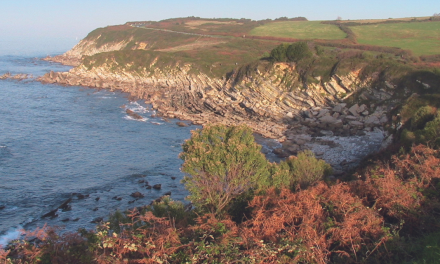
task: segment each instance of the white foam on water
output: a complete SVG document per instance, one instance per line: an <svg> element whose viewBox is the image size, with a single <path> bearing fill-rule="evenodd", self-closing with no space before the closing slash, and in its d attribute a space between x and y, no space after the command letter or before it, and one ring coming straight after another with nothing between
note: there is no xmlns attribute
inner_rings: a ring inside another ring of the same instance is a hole
<svg viewBox="0 0 440 264"><path fill-rule="evenodd" d="M12 228L9 229L4 235L0 236L0 247L5 248L10 241L17 239L21 236L22 232L20 231L23 230L23 227L19 226L18 227Z"/></svg>
<svg viewBox="0 0 440 264"><path fill-rule="evenodd" d="M148 118L136 119L130 116L126 115L125 117L124 115L124 119L129 120L143 122L145 122L149 120Z"/></svg>
<svg viewBox="0 0 440 264"><path fill-rule="evenodd" d="M162 125L164 123L154 122L150 122L153 124L158 125Z"/></svg>
<svg viewBox="0 0 440 264"><path fill-rule="evenodd" d="M130 102L129 106L126 108L132 110L133 112L140 113L147 113L148 111L148 109L144 107L137 102Z"/></svg>

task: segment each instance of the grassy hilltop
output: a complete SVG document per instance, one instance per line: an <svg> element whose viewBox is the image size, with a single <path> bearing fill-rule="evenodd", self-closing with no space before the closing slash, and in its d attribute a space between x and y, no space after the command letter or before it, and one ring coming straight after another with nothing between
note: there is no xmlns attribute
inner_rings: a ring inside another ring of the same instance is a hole
<svg viewBox="0 0 440 264"><path fill-rule="evenodd" d="M120 50L96 55L85 59L84 63L90 67L99 66L108 59L112 58L123 64L129 64L131 70L143 69L155 60L157 67L174 66L178 64L191 64L194 70L216 77L223 77L235 69L261 59L268 58L271 51L281 43L289 43L301 41L307 41L311 47L325 53L330 57L337 57L342 53L350 51L360 51L369 56L383 56L392 58L403 63L409 63L421 66L432 66L440 62L440 48L438 44L440 40L440 22L434 17L403 19L344 21L308 21L304 18L265 20L257 21L246 19L207 19L192 17L165 20L161 21L129 22L124 25L96 29L87 36L85 40L93 40L98 48L114 43L126 41L128 43Z"/></svg>

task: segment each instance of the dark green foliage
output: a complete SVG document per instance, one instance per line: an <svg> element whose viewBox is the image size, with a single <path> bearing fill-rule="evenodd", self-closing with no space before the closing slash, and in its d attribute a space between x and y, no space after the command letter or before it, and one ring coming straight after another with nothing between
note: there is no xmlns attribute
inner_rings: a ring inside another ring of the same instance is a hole
<svg viewBox="0 0 440 264"><path fill-rule="evenodd" d="M305 58L309 58L313 55L306 42L298 42L289 45L287 44L282 44L273 49L270 54L272 59L273 60L277 62L298 62Z"/></svg>
<svg viewBox="0 0 440 264"><path fill-rule="evenodd" d="M432 146L436 148L440 146L440 110L436 112L435 117L432 121L427 122L423 129L422 129L415 131L416 138L416 142L419 143L424 143Z"/></svg>
<svg viewBox="0 0 440 264"><path fill-rule="evenodd" d="M332 170L331 166L321 159L316 159L313 152L309 150L306 150L298 154L297 158L291 159L287 161L289 165L291 173L294 183L299 185L303 188L306 188L311 185L319 181L323 180L323 176L327 176L332 174Z"/></svg>
<svg viewBox="0 0 440 264"><path fill-rule="evenodd" d="M184 161L182 167L182 171L188 174L183 181L190 194L189 199L195 204L197 208L217 214L221 214L230 204L233 199L252 189L259 190L267 188L270 184L270 176L267 168L269 163L261 152L261 147L254 142L254 138L252 134L252 130L245 126L231 127L226 127L223 125L213 125L207 127L202 130L197 130L192 133L191 139L186 141L183 146L183 151L180 156Z"/></svg>
<svg viewBox="0 0 440 264"><path fill-rule="evenodd" d="M185 226L189 223L193 223L196 216L194 212L190 210L186 211L183 203L179 201L175 201L168 196L166 196L158 202L154 202L152 205L147 207L146 212L151 211L155 217L165 217L173 221L178 225L185 225Z"/></svg>
<svg viewBox="0 0 440 264"><path fill-rule="evenodd" d="M414 114L411 120L411 122L410 126L411 130L422 129L428 121L432 120L436 111L436 109L435 108L428 105L420 108Z"/></svg>
<svg viewBox="0 0 440 264"><path fill-rule="evenodd" d="M312 56L312 53L309 48L306 42L299 42L289 45L286 51L286 56L288 60L289 61L296 62L300 61L305 58L308 58Z"/></svg>
<svg viewBox="0 0 440 264"><path fill-rule="evenodd" d="M410 145L415 143L420 144L427 144L433 147L440 147L440 109L434 113L431 113L432 109L428 106L429 107L423 107L418 110L410 120L410 127L404 129L400 136L401 141L405 146L409 147Z"/></svg>
<svg viewBox="0 0 440 264"><path fill-rule="evenodd" d="M285 62L287 59L287 51L288 45L286 44L281 44L271 51L270 55L272 59L273 60L279 62Z"/></svg>
<svg viewBox="0 0 440 264"><path fill-rule="evenodd" d="M189 210L185 210L185 205L179 201L175 201L168 196L165 196L140 210L134 211L136 216L137 213L144 215L148 212L150 212L156 217L165 217L173 221L176 226L185 226L194 223L195 215L194 211ZM124 212L118 211L115 212L109 215L109 229L117 233L121 233L123 229L131 228L129 229L138 228L144 226L148 226L148 223L136 222L138 223L132 223L132 216L133 212L129 210Z"/></svg>
<svg viewBox="0 0 440 264"><path fill-rule="evenodd" d="M292 157L278 164L273 164L272 171L273 186L278 188L289 187L293 189L297 188L298 186L304 189L313 184L324 179L324 176L332 175L332 169L330 165L323 160L316 158L311 150L306 150L297 154L297 157Z"/></svg>

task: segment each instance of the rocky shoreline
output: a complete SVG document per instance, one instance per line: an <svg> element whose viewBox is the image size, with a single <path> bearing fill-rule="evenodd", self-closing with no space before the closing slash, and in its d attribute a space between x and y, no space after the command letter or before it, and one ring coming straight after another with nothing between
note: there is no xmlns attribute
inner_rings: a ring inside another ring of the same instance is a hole
<svg viewBox="0 0 440 264"><path fill-rule="evenodd" d="M22 81L23 80L32 79L35 77L31 74L26 74L22 73L16 74L14 75L8 72L0 76L0 80L6 80L6 79Z"/></svg>
<svg viewBox="0 0 440 264"><path fill-rule="evenodd" d="M361 87L365 87L365 83L361 83L354 72L343 77L334 75L328 82L322 82L307 89L288 92L270 76L262 74L242 82L247 84L245 89L242 85L223 79L211 78L203 74L189 74L190 66L181 66L178 70L174 69L160 70L155 68L154 72L133 73L122 70L111 70L111 65L89 69L81 64L67 72L50 72L39 78L40 82L74 86L81 86L123 91L152 105L161 117L191 120L193 124L202 125L217 123L228 125L246 124L263 137L279 140L283 147L273 150L279 157L287 157L305 149L311 149L315 154L328 162L339 171L344 171L354 166L362 157L379 150L387 135L381 129L388 121L386 107L361 104L348 105L342 102L341 93L348 96ZM373 89L364 89L370 97L390 98L390 91ZM349 148L354 145L365 144L369 145L357 155L337 148ZM294 66L286 64L280 64L273 70L294 73ZM69 60L68 56L62 55L63 59L52 59L55 61L71 65L77 63L77 59ZM329 148L339 149L332 152ZM390 83L390 90L394 88Z"/></svg>

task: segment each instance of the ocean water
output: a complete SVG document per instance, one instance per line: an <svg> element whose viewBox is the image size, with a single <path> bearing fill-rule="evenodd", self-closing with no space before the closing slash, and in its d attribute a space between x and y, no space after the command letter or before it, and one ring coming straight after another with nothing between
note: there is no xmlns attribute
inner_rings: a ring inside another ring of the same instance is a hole
<svg viewBox="0 0 440 264"><path fill-rule="evenodd" d="M47 51L22 53L25 55L1 55L3 50L0 44L0 76L7 72L14 74L22 73L31 74L34 78L20 81L14 80L0 80L0 245L4 245L10 240L18 237L22 229L31 231L46 224L61 227L66 231L75 231L80 228L93 229L96 225L91 221L100 217L105 218L117 210L124 210L148 204L167 192L171 192L171 198L184 202L188 193L180 181L184 176L180 169L182 162L178 157L184 140L190 138L190 132L200 126L179 127L175 124L180 120L166 120L151 116L156 113L150 106L140 101L129 101L127 94L74 86L70 87L51 84L42 84L34 79L50 71L68 71L71 67L40 60L47 55L58 55ZM271 150L280 146L278 142L255 135L256 141L263 145L262 150L271 161L279 161ZM70 197L69 210L58 210L55 217L41 217L57 208ZM142 120L135 120L126 114L127 108L142 116ZM162 190L146 189L147 181L149 185L162 184ZM137 200L129 195L135 192L141 192L145 197Z"/></svg>
<svg viewBox="0 0 440 264"><path fill-rule="evenodd" d="M62 226L65 230L74 231L81 227L91 229L96 226L91 221L98 217L106 217L112 212L144 205L170 191L173 199L184 201L187 192L180 182L183 176L180 167L182 162L178 157L183 141L190 137L190 131L197 126L181 127L176 125L177 120L166 120L150 117L155 111L141 101L129 101L126 94L79 87L67 87L56 85L44 85L31 79L22 81L10 80L0 80L0 208L5 207L0 212L0 244L5 243L6 239L17 235L17 229L23 228L31 230L46 223L53 226ZM9 71L13 74L24 73L40 76L49 71L68 71L70 67L43 61L39 57L15 56L0 56L0 76ZM41 217L57 207L71 197L71 210L58 210L57 217ZM130 109L142 116L143 120L135 120L125 114L126 109ZM148 181L149 185L162 184L162 190L147 189L141 181ZM130 194L139 191L146 197L136 200Z"/></svg>

